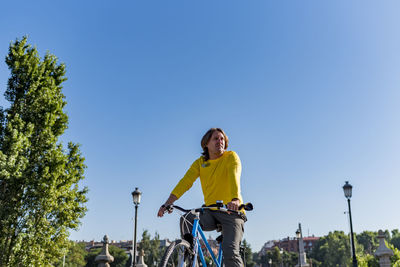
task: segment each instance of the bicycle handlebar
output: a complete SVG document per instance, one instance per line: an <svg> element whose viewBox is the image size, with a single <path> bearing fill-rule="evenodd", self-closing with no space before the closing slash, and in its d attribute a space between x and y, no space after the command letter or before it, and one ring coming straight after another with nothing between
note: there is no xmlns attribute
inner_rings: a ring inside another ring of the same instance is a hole
<svg viewBox="0 0 400 267"><path fill-rule="evenodd" d="M173 209L175 208L183 212L189 212L193 211L196 212L200 212L201 210L208 209L216 208L219 210L231 212L236 213L240 213L240 211L233 210L229 209L221 202L217 201L217 203L209 206L205 206L200 208L190 209L185 209L176 205L174 205L172 204L165 207L167 211L172 212ZM240 210L243 209L249 211L253 210L253 206L252 203L247 203L245 204L241 204L238 209Z"/></svg>

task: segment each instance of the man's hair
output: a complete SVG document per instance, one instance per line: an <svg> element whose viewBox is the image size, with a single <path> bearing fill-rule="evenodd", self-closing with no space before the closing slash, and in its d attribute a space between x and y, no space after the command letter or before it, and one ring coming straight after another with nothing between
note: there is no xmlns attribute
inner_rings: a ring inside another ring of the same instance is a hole
<svg viewBox="0 0 400 267"><path fill-rule="evenodd" d="M220 128L211 128L205 133L201 140L201 146L203 150L202 154L205 160L206 161L210 159L208 150L207 145L211 138L214 132L217 131L223 134L225 142L225 146L224 148L225 150L228 146L229 140L227 136L224 131Z"/></svg>

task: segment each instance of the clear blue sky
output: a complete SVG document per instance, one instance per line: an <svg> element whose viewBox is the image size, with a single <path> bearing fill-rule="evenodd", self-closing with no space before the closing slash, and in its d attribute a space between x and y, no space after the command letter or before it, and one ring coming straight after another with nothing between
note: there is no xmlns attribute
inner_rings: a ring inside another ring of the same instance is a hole
<svg viewBox="0 0 400 267"><path fill-rule="evenodd" d="M70 124L62 141L80 142L88 167L83 185L90 187L88 211L78 232L72 232L71 239L100 240L105 233L115 240L132 239L134 210L130 193L138 186L143 193L138 224L139 233L146 229L172 239L178 236L178 214L156 219L156 211L191 164L201 153L200 138L208 128L217 126L225 129L231 141L230 148L238 153L242 161L242 192L245 200L253 202L255 210L249 214L244 236L257 251L265 241L294 235L298 222L302 223L304 234L324 235L333 230L348 230L348 223L344 211L348 208L342 189L345 179L354 186L352 202L354 227L355 231L399 228L400 148L400 34L400 1L314 1L224 0L212 1L172 0L148 1L132 0L128 1L3 1L0 5L0 57L4 59L11 41L28 34L30 43L36 45L42 57L47 50L66 63L68 80L64 87ZM178 203L187 207L199 206L202 202L201 186L197 183ZM0 93L4 94L9 73L3 59L0 64ZM2 96L0 105L8 106Z"/></svg>

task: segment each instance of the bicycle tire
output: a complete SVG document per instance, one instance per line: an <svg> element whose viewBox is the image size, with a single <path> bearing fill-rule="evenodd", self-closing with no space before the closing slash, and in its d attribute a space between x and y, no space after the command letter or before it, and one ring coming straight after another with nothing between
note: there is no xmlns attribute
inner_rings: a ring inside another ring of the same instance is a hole
<svg viewBox="0 0 400 267"><path fill-rule="evenodd" d="M190 243L185 240L180 239L171 243L167 249L166 250L164 254L160 264L159 267L191 267L193 264L193 259L194 255L191 248L190 247ZM197 263L196 266L200 266Z"/></svg>

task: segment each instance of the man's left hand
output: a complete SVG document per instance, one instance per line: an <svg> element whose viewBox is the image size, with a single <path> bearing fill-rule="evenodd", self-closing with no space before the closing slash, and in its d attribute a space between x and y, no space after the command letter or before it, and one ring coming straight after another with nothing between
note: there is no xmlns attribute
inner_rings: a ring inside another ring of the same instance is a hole
<svg viewBox="0 0 400 267"><path fill-rule="evenodd" d="M231 210L238 211L240 204L240 200L238 199L232 199L232 201L228 203L227 204L227 208Z"/></svg>

